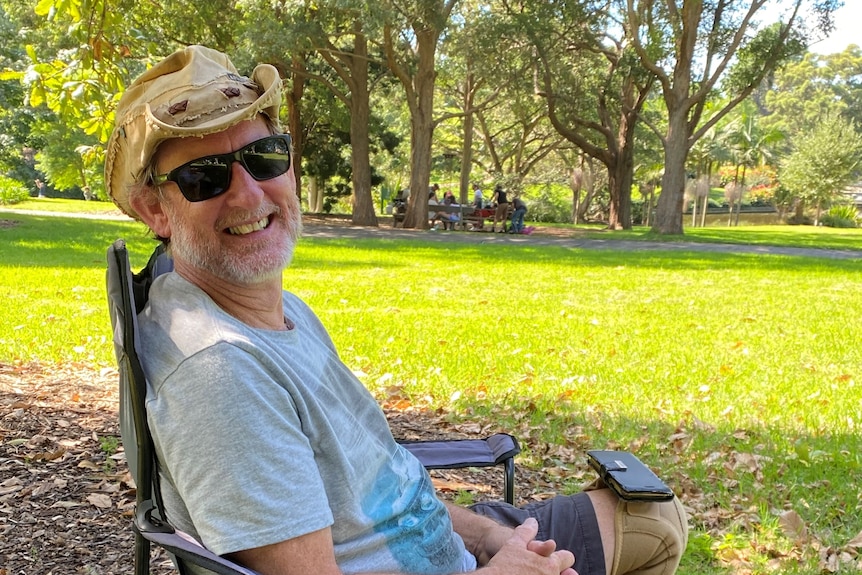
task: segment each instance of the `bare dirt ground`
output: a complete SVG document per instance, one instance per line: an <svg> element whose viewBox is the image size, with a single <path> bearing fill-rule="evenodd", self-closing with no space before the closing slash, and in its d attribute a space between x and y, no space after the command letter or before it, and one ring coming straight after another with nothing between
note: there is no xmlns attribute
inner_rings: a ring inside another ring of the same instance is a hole
<svg viewBox="0 0 862 575"><path fill-rule="evenodd" d="M117 370L74 364L47 366L37 364L13 365L0 363L0 575L54 575L67 574L110 575L131 573L133 564L133 535L130 525L136 492L119 445ZM396 437L406 439L473 437L494 432L474 424L450 424L444 414L417 411L393 405L386 412ZM475 500L500 498L501 476L497 470L477 472L434 472L436 485L445 498L465 490L474 494ZM518 470L517 488L522 500L542 497L553 488L542 478L527 470ZM153 557L152 573L159 575L173 572L165 554Z"/></svg>

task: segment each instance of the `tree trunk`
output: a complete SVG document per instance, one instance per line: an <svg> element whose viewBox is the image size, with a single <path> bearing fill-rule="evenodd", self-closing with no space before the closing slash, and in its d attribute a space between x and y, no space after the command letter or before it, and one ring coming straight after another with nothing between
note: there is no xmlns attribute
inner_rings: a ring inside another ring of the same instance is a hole
<svg viewBox="0 0 862 575"><path fill-rule="evenodd" d="M308 211L312 213L321 213L323 210L323 195L319 186L318 185L318 181L316 177L312 176L312 177L307 178L309 187L308 194Z"/></svg>
<svg viewBox="0 0 862 575"><path fill-rule="evenodd" d="M641 224L645 226L650 226L652 212L654 199L655 186L654 182L645 183L646 197L646 202L645 202L643 218Z"/></svg>
<svg viewBox="0 0 862 575"><path fill-rule="evenodd" d="M584 185L585 193L583 198L581 199L577 215L577 223L587 223L586 215L590 208L591 203L595 195L595 179L593 171L593 167L590 162L587 166L589 171L584 173Z"/></svg>
<svg viewBox="0 0 862 575"><path fill-rule="evenodd" d="M703 202L700 227L705 227L705 223L707 211L709 203L709 199L711 187L712 161L709 161L707 167L706 178L706 194L703 200Z"/></svg>
<svg viewBox="0 0 862 575"><path fill-rule="evenodd" d="M369 135L369 101L367 39L361 29L361 25L357 20L354 24L354 42L353 53L346 60L349 64L351 83L350 106L350 127L353 199L352 223L356 225L377 227L378 223L375 207L371 192L371 179Z"/></svg>
<svg viewBox="0 0 862 575"><path fill-rule="evenodd" d="M583 157L581 155L581 163L582 167L574 169L572 173L572 183L571 185L573 197L572 216L571 215L572 223L576 225L580 223L580 214L581 192L584 182Z"/></svg>
<svg viewBox="0 0 862 575"><path fill-rule="evenodd" d="M304 144L304 133L301 115L300 103L304 92L305 82L305 76L300 72L305 70L305 53L299 53L293 57L291 65L294 70L291 74L290 88L286 93L288 108L288 130L291 135L292 147L292 167L294 171L297 197L301 206L302 188L302 159ZM285 77L283 69L280 74Z"/></svg>
<svg viewBox="0 0 862 575"><path fill-rule="evenodd" d="M683 207L686 178L685 164L688 151L686 117L685 110L677 111L671 116L668 131L668 135L664 144L665 154L665 170L662 180L662 189L658 199L655 220L652 227L653 231L660 234L676 235L683 234Z"/></svg>
<svg viewBox="0 0 862 575"><path fill-rule="evenodd" d="M631 204L631 190L633 179L633 146L622 146L616 156L616 160L613 164L613 170L609 172L609 191L610 197L609 220L609 230L632 229Z"/></svg>
<svg viewBox="0 0 862 575"><path fill-rule="evenodd" d="M625 111L621 114L616 148L611 156L613 159L609 168L609 189L610 199L609 230L632 229L631 203L631 192L634 176L634 133L636 113Z"/></svg>
<svg viewBox="0 0 862 575"><path fill-rule="evenodd" d="M411 118L411 156L410 199L403 227L425 229L429 228L428 213L428 193L430 177L432 141L434 127L433 116L433 107L435 76L435 54L438 35L436 31L425 28L415 32L418 51L418 64L413 80L415 94L410 106Z"/></svg>
<svg viewBox="0 0 862 575"><path fill-rule="evenodd" d="M744 164L743 167L741 181L739 189L739 193L736 213L735 222L735 226L739 227L739 221L742 203L743 197L745 190L746 167Z"/></svg>
<svg viewBox="0 0 862 575"><path fill-rule="evenodd" d="M795 219L797 224L802 224L804 220L805 216L804 217L805 211L805 203L803 199L798 199L795 206Z"/></svg>
<svg viewBox="0 0 862 575"><path fill-rule="evenodd" d="M472 149L474 118L472 110L473 104L473 90L474 78L472 73L468 72L465 78L463 107L466 112L463 119L463 131L461 161L460 172L460 184L459 203L463 205L470 203L472 199L469 195L471 189L470 184L470 178L472 165Z"/></svg>

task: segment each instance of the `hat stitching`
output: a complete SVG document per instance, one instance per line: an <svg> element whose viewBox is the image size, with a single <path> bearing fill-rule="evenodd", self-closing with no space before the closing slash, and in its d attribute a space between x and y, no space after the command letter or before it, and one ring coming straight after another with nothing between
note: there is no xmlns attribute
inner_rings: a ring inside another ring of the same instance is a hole
<svg viewBox="0 0 862 575"><path fill-rule="evenodd" d="M186 111L188 104L188 100L184 100L171 105L168 109L168 114L172 115L172 116L180 112Z"/></svg>

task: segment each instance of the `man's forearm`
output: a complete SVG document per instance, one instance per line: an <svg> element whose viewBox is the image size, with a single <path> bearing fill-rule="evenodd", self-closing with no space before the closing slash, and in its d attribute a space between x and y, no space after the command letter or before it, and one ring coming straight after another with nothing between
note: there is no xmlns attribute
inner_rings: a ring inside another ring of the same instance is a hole
<svg viewBox="0 0 862 575"><path fill-rule="evenodd" d="M454 531L460 535L466 547L476 558L480 565L485 565L499 550L505 542L511 538L514 530L499 524L493 520L475 513L462 507L446 502L447 507L452 521Z"/></svg>

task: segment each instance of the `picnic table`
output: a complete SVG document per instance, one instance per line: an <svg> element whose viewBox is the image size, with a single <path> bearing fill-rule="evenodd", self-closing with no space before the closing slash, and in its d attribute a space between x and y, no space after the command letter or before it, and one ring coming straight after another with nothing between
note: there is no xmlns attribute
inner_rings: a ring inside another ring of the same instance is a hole
<svg viewBox="0 0 862 575"><path fill-rule="evenodd" d="M496 207L490 207L476 208L471 205L463 205L455 204L451 205L439 204L437 205L429 205L429 212L435 212L439 214L456 214L459 216L458 220L449 222L455 224L453 227L459 227L463 230L467 230L469 225L471 230L477 231L484 229L486 220L493 223ZM401 204L396 206L393 212L393 227L397 227L404 222L406 214L406 205ZM508 220L511 216L513 210L510 203L506 218L503 224L505 230ZM435 221L444 221L440 218L436 218Z"/></svg>

